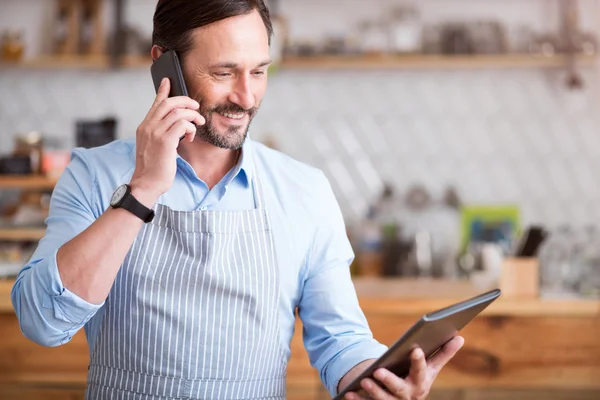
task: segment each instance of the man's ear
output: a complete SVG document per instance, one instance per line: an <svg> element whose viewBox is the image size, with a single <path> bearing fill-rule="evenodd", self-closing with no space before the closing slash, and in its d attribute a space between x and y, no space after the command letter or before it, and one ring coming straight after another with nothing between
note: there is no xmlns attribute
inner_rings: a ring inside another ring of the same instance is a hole
<svg viewBox="0 0 600 400"><path fill-rule="evenodd" d="M155 60L160 57L163 53L163 52L159 46L157 45L153 45L151 50L151 54L153 61L157 61Z"/></svg>

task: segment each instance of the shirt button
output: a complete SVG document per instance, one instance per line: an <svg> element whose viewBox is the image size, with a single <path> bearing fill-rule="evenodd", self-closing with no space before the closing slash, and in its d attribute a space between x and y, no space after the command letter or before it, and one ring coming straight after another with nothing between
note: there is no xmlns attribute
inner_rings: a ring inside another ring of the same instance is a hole
<svg viewBox="0 0 600 400"><path fill-rule="evenodd" d="M203 206L199 209L203 211L207 210L207 207L206 206Z"/></svg>

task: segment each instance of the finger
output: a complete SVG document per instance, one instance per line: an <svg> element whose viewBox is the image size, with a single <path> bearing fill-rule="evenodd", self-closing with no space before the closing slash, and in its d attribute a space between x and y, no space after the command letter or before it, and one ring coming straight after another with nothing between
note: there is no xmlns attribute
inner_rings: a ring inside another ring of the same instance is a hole
<svg viewBox="0 0 600 400"><path fill-rule="evenodd" d="M179 143L180 137L186 135L190 141L190 135L192 139L196 133L197 129L195 125L188 121L182 120L178 120L165 134L169 140L173 140Z"/></svg>
<svg viewBox="0 0 600 400"><path fill-rule="evenodd" d="M345 394L344 399L347 400L366 400L370 398L365 394L365 395L358 394L361 393L365 393L362 391L358 393L352 392L348 392L350 393Z"/></svg>
<svg viewBox="0 0 600 400"><path fill-rule="evenodd" d="M198 102L186 96L175 96L162 100L154 110L152 117L152 119L157 120L161 120L167 116L172 110L179 108L185 109L198 110L200 106Z"/></svg>
<svg viewBox="0 0 600 400"><path fill-rule="evenodd" d="M388 393L371 379L363 379L361 382L361 386L368 394L373 400L394 400L394 397ZM403 396L399 398L404 399Z"/></svg>
<svg viewBox="0 0 600 400"><path fill-rule="evenodd" d="M382 368L375 371L374 376L380 382L386 387L388 391L398 398L402 399L409 398L410 389L410 385L403 379L397 376L388 370Z"/></svg>
<svg viewBox="0 0 600 400"><path fill-rule="evenodd" d="M173 124L180 120L185 120L193 123L196 125L202 125L205 123L205 119L196 111L187 109L182 109L178 108L171 111L160 123L157 128L157 132L164 132L170 129Z"/></svg>
<svg viewBox="0 0 600 400"><path fill-rule="evenodd" d="M409 376L414 384L419 387L423 386L426 382L427 378L427 364L423 350L419 348L413 350L411 354L411 364Z"/></svg>
<svg viewBox="0 0 600 400"><path fill-rule="evenodd" d="M162 80L157 91L157 94L153 105L156 106L166 99L167 99L170 91L170 83L169 79L165 77Z"/></svg>
<svg viewBox="0 0 600 400"><path fill-rule="evenodd" d="M456 336L444 345L429 361L429 367L434 370L435 376L438 373L460 349L464 344L464 338L460 336Z"/></svg>

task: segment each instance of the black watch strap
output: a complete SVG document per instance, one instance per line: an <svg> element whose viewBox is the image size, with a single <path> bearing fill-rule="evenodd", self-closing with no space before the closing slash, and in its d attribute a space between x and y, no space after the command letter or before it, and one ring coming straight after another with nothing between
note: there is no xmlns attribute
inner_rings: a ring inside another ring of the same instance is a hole
<svg viewBox="0 0 600 400"><path fill-rule="evenodd" d="M155 215L154 210L146 207L135 198L131 192L131 187L127 186L127 191L124 197L118 206L120 208L126 209L146 223L151 222Z"/></svg>

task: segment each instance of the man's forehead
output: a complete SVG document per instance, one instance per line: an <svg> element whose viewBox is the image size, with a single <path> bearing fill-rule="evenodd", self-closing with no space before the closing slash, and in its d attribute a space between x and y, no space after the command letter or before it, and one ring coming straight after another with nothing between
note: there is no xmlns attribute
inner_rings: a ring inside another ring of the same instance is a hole
<svg viewBox="0 0 600 400"><path fill-rule="evenodd" d="M201 45L226 44L235 44L239 42L255 42L260 43L264 41L268 44L268 33L263 21L258 12L255 10L250 13L231 17L220 20L202 27L196 28L192 34L195 44Z"/></svg>

